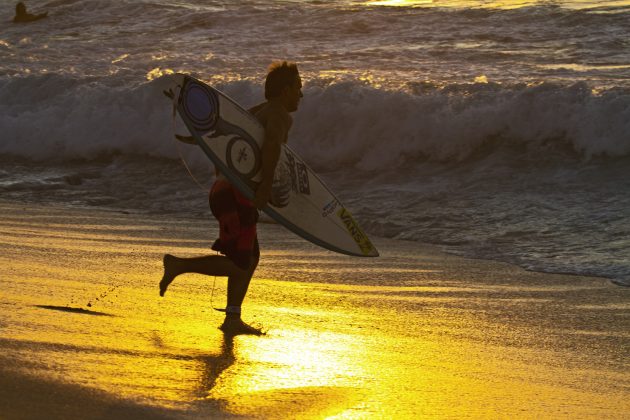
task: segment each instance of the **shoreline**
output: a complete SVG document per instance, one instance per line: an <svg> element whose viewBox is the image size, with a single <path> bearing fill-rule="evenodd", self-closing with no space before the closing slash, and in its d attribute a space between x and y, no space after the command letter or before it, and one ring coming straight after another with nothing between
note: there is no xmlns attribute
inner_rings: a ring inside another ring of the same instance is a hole
<svg viewBox="0 0 630 420"><path fill-rule="evenodd" d="M407 243L411 247L416 247L432 254L442 254L466 261L477 261L481 263L497 264L510 266L523 271L542 275L572 277L579 279L596 279L614 286L628 288L630 284L618 279L594 275L587 275L570 272L554 271L544 271L525 268L513 262L503 260L461 255L455 252L450 252L439 245L405 239L393 239L374 236L369 236L376 241L386 243ZM45 204L36 204L40 206L49 206L59 212L65 211L83 213L109 214L145 218L154 218L170 221L177 219L183 220L189 223L198 223L202 225L211 225L215 222L208 210L208 217L198 214L192 217L182 219L179 213L160 214L142 211L135 209L118 209L109 207L64 205L55 201ZM0 198L0 209L5 205L15 208L35 204L26 200L8 200ZM258 225L274 226L282 230L282 226L262 212ZM308 246L321 251L322 249L295 235L295 242L304 242ZM206 235L209 242L212 234Z"/></svg>

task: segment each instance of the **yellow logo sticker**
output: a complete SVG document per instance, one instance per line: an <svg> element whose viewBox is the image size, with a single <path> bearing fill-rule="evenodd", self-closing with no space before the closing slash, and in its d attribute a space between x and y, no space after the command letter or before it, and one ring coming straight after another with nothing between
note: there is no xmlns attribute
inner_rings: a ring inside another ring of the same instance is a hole
<svg viewBox="0 0 630 420"><path fill-rule="evenodd" d="M373 252L374 248L369 239L360 228L349 212L343 207L336 213L340 218L355 241L361 250L364 255L369 255Z"/></svg>

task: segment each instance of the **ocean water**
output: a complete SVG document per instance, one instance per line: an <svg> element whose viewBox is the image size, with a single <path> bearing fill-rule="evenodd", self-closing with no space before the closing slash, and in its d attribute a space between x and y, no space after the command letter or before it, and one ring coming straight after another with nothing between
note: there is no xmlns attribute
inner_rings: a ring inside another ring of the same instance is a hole
<svg viewBox="0 0 630 420"><path fill-rule="evenodd" d="M630 1L272 1L60 0L26 4L35 12L48 9L50 18L29 24L11 25L14 3L2 0L0 35L0 194L5 198L27 202L54 203L170 215L208 215L205 189L212 183L212 170L197 148L176 144L172 133L182 129L171 117L170 102L161 94L171 72L186 72L208 81L248 107L261 101L266 66L275 58L297 61L304 80L304 99L296 115L289 142L341 197L370 235L435 244L459 255L512 262L531 270L595 275L630 284ZM194 181L182 164L182 157L190 168Z"/></svg>

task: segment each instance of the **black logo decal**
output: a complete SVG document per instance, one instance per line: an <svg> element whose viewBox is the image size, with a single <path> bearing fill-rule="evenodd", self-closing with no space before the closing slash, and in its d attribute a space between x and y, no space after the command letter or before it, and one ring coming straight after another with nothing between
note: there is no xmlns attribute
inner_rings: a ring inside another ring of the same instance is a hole
<svg viewBox="0 0 630 420"><path fill-rule="evenodd" d="M299 188L300 193L310 195L310 187L306 165L298 161L296 164L298 176Z"/></svg>
<svg viewBox="0 0 630 420"><path fill-rule="evenodd" d="M292 190L296 193L298 192L297 179L295 167L295 159L291 153L287 150L285 148L285 153L287 160L287 165L289 169L292 185Z"/></svg>
<svg viewBox="0 0 630 420"><path fill-rule="evenodd" d="M370 255L370 254L374 248L367 236L363 232L355 221L351 215L346 209L342 207L337 213L340 218L355 241L361 250L364 255Z"/></svg>
<svg viewBox="0 0 630 420"><path fill-rule="evenodd" d="M243 161L247 161L247 152L245 148L241 148L239 151L239 156L238 154L237 162L240 163Z"/></svg>

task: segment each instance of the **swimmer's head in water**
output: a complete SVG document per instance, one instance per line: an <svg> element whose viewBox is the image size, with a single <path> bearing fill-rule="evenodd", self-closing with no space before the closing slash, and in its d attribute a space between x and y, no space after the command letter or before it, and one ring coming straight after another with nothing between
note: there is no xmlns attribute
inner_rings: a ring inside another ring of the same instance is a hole
<svg viewBox="0 0 630 420"><path fill-rule="evenodd" d="M24 3L22 2L18 2L16 5L16 15L22 15L26 14L26 7Z"/></svg>

